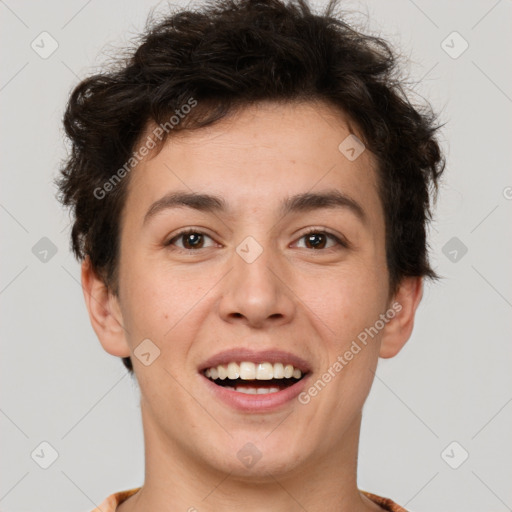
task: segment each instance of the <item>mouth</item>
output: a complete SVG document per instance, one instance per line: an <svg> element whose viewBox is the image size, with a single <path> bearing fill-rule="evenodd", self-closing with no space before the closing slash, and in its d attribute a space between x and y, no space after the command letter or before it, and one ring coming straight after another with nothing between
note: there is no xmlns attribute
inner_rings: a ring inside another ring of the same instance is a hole
<svg viewBox="0 0 512 512"><path fill-rule="evenodd" d="M256 395L275 393L288 388L294 385L304 378L303 371L291 364L287 364L279 362L275 363L266 362L254 363L249 361L235 362L233 361L226 364L209 367L203 371L204 376L216 385L235 392Z"/></svg>
<svg viewBox="0 0 512 512"><path fill-rule="evenodd" d="M198 370L207 386L207 390L216 398L236 409L247 412L266 412L279 408L292 401L303 389L311 371L309 364L304 360L292 354L274 350L255 352L245 349L234 349L216 355L201 365Z"/></svg>

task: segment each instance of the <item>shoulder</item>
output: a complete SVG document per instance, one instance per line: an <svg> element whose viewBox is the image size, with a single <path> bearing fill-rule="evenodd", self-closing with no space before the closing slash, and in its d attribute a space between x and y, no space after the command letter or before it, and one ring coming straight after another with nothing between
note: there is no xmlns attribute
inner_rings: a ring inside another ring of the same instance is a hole
<svg viewBox="0 0 512 512"><path fill-rule="evenodd" d="M407 512L407 510L394 502L391 499L379 496L365 491L361 491L364 495L372 501L380 506L384 510L390 512Z"/></svg>
<svg viewBox="0 0 512 512"><path fill-rule="evenodd" d="M139 487L121 491L112 494L107 497L98 507L90 512L115 512L117 506L134 494L139 491L141 487Z"/></svg>
<svg viewBox="0 0 512 512"><path fill-rule="evenodd" d="M117 492L110 495L96 508L90 512L115 512L117 506L134 494L139 491L141 487L139 487ZM390 499L373 494L365 491L360 491L369 499L380 506L384 510L390 512L406 512L408 511Z"/></svg>

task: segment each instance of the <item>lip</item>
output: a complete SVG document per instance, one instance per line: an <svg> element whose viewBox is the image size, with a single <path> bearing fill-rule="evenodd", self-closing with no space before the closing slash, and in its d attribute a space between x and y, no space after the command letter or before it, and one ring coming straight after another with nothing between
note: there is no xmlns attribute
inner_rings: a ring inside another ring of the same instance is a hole
<svg viewBox="0 0 512 512"><path fill-rule="evenodd" d="M228 406L241 412L254 413L264 413L271 412L291 403L304 389L309 381L310 375L305 375L301 380L290 386L277 392L258 395L259 394L252 395L239 392L225 388L216 384L201 373L200 378L205 382L208 392Z"/></svg>
<svg viewBox="0 0 512 512"><path fill-rule="evenodd" d="M271 412L291 403L303 390L309 380L311 369L310 365L303 359L291 353L279 350L254 351L249 349L230 349L214 355L199 366L198 371L206 386L209 393L230 407L243 412L258 413ZM264 362L290 364L299 369L304 374L303 378L285 389L273 393L252 395L238 392L216 384L203 374L206 369L231 362L244 362L242 361L252 362L256 364Z"/></svg>
<svg viewBox="0 0 512 512"><path fill-rule="evenodd" d="M309 373L311 370L310 365L303 359L291 353L279 350L273 350L255 351L248 349L231 349L219 353L213 356L200 365L198 369L200 373L209 368L232 362L240 363L245 361L252 362L256 364L266 362L274 364L275 363L291 364L296 368L300 369L303 374Z"/></svg>

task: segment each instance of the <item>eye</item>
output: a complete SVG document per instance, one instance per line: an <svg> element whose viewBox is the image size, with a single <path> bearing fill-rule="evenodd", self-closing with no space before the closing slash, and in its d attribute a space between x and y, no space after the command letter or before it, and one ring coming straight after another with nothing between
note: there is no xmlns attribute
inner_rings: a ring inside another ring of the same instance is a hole
<svg viewBox="0 0 512 512"><path fill-rule="evenodd" d="M169 246L176 245L179 249L188 250L194 250L206 248L204 245L205 238L213 240L210 236L200 231L193 229L188 229L182 231L177 234L164 245ZM176 242L184 242L181 246Z"/></svg>
<svg viewBox="0 0 512 512"><path fill-rule="evenodd" d="M178 233L165 244L167 246L174 246L180 249L190 251L202 249L215 246L215 244L209 246L205 246L205 239L213 240L210 236L196 229L189 228ZM326 231L315 228L313 228L298 239L305 240L305 244L304 248L308 249L321 250L331 249L337 246L348 248L348 244L335 235ZM332 243L328 246L329 241Z"/></svg>
<svg viewBox="0 0 512 512"><path fill-rule="evenodd" d="M305 234L301 236L299 240L305 239L305 248L310 249L319 250L326 249L330 249L337 246L348 247L348 244L333 234L331 233L314 228L309 231ZM334 244L328 247L325 246L330 239Z"/></svg>

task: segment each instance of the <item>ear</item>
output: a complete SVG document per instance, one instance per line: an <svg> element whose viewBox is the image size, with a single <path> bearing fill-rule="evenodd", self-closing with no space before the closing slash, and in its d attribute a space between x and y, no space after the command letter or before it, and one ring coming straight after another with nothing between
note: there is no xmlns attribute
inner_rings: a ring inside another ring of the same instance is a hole
<svg viewBox="0 0 512 512"><path fill-rule="evenodd" d="M419 277L406 277L401 282L398 289L390 303L389 311L394 311L395 315L386 325L382 335L379 355L383 358L390 358L395 356L403 347L410 337L413 329L415 314L423 294L423 278Z"/></svg>
<svg viewBox="0 0 512 512"><path fill-rule="evenodd" d="M105 351L112 355L120 357L126 357L130 356L130 349L125 336L126 332L123 326L123 320L118 300L108 288L101 278L97 275L92 267L89 257L82 262L81 275L82 287L87 308L92 326L99 340Z"/></svg>

